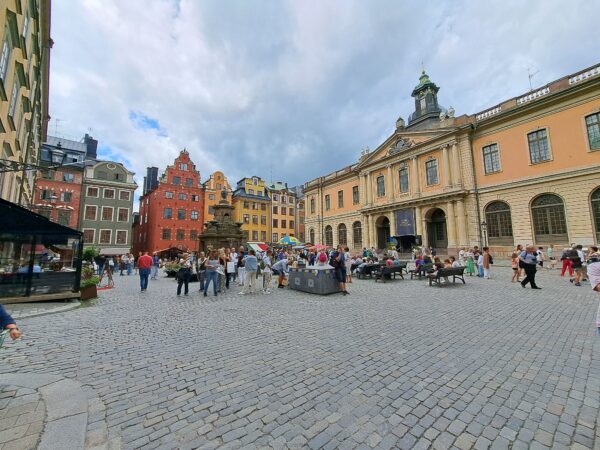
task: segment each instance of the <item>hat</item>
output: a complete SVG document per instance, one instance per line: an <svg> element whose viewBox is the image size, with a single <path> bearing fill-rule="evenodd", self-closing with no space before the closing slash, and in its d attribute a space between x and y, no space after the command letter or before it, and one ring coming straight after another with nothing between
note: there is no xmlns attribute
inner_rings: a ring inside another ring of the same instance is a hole
<svg viewBox="0 0 600 450"><path fill-rule="evenodd" d="M595 290L600 284L600 262L596 262L588 265L587 270L588 277L591 284L592 289Z"/></svg>

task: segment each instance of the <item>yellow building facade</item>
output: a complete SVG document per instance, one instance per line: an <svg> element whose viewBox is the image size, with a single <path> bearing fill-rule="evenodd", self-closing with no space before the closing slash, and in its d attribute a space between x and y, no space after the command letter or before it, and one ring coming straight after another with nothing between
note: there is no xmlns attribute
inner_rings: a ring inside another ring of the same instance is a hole
<svg viewBox="0 0 600 450"><path fill-rule="evenodd" d="M207 222L214 219L214 213L213 208L221 199L221 193L223 190L227 191L227 202L231 204L233 191L224 174L220 171L217 171L210 175L207 181L203 183L203 185L205 192L204 215L204 221Z"/></svg>
<svg viewBox="0 0 600 450"><path fill-rule="evenodd" d="M0 198L26 206L31 204L33 192L35 171L31 166L37 164L40 146L46 140L48 119L49 62L52 43L50 36L50 0L29 1L16 0L10 2L1 0L0 17L0 92Z"/></svg>
<svg viewBox="0 0 600 450"><path fill-rule="evenodd" d="M272 227L271 234L269 238L270 242L276 243L282 238L286 236L296 237L297 233L297 220L296 213L298 205L295 191L287 186L287 183L277 182L269 185L267 189L271 200L271 223Z"/></svg>
<svg viewBox="0 0 600 450"><path fill-rule="evenodd" d="M416 106L407 123L401 118L397 119L395 131L374 152L364 151L356 164L305 183L307 240L330 245L343 243L357 251L363 247L384 248L390 246L390 236L406 251L419 244L436 248L440 254L455 254L460 248L489 244L496 253L508 253L516 244L559 245L569 242L589 244L599 241L600 215L600 117L600 65L568 76L547 85L537 91L513 98L480 113L455 117L454 110L441 107L437 100L438 88L424 72L412 93Z"/></svg>
<svg viewBox="0 0 600 450"><path fill-rule="evenodd" d="M243 223L242 230L246 232L248 241L254 241L267 242L271 233L271 201L266 188L264 180L256 176L243 178L239 180L233 193L234 221Z"/></svg>

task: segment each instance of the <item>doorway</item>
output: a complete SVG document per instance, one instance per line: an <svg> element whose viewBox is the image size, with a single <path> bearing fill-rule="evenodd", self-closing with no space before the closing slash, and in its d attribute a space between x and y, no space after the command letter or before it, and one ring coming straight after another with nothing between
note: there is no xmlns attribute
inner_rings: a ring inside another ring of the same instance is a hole
<svg viewBox="0 0 600 450"><path fill-rule="evenodd" d="M379 218L376 223L377 235L377 249L386 249L387 247L390 236L390 222L388 218L384 216Z"/></svg>
<svg viewBox="0 0 600 450"><path fill-rule="evenodd" d="M428 242L431 247L437 250L446 250L448 246L446 216L443 210L437 208L429 212L428 231Z"/></svg>

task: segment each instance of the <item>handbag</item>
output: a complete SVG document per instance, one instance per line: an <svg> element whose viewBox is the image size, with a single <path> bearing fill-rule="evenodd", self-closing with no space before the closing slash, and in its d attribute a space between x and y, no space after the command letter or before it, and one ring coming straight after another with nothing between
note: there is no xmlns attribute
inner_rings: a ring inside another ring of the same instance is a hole
<svg viewBox="0 0 600 450"><path fill-rule="evenodd" d="M225 274L224 270L222 266L219 266L216 270L216 272L220 275L225 276Z"/></svg>

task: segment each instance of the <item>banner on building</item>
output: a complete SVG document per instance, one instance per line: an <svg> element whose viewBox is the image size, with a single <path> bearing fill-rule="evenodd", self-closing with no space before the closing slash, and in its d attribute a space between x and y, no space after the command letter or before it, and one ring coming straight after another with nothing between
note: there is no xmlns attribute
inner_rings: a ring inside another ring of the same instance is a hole
<svg viewBox="0 0 600 450"><path fill-rule="evenodd" d="M409 208L396 211L396 235L399 236L412 235L416 235L415 219L415 215L414 208Z"/></svg>

